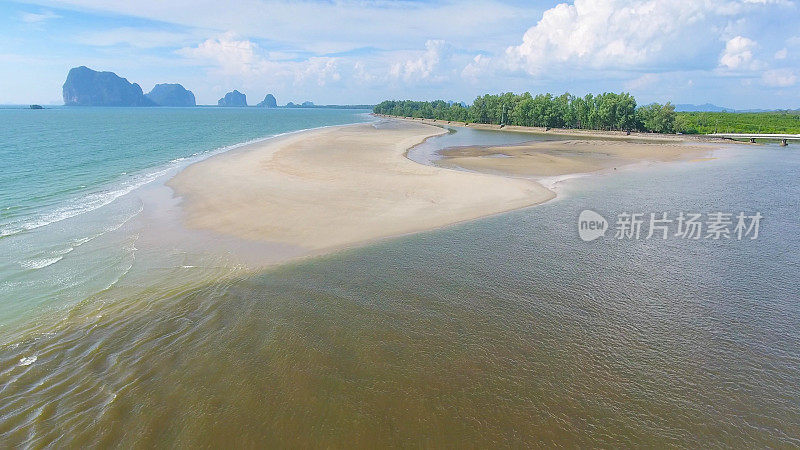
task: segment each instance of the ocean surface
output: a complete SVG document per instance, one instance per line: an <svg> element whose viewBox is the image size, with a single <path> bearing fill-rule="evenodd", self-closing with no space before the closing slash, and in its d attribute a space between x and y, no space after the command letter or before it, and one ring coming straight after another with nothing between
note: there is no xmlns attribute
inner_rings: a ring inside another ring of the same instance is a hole
<svg viewBox="0 0 800 450"><path fill-rule="evenodd" d="M543 205L277 267L254 274L234 270L225 258L195 259L188 265L164 246L135 242L133 267L118 282L71 305L66 316L39 312L0 344L0 440L7 445L246 447L504 446L793 447L800 445L800 231L798 216L800 154L795 147L741 145L716 152L713 160L660 164L558 182L559 198ZM589 208L614 223L620 213L761 213L758 239L615 238L612 230L592 243L578 236L578 215ZM173 205L143 200L138 218L118 228L132 233ZM433 146L463 145L458 132L426 141ZM20 259L23 252L4 246L2 258ZM142 198L166 188L155 183L136 196ZM224 141L186 154L233 144ZM29 301L18 286L15 302ZM501 133L474 139L502 140ZM361 120L342 112L341 120ZM67 263L69 255L48 268Z"/></svg>
<svg viewBox="0 0 800 450"><path fill-rule="evenodd" d="M142 190L169 177L190 163L255 140L304 129L370 120L366 110L227 108L78 108L54 107L43 110L0 108L0 160L4 162L0 175L0 327L45 310L64 311L76 302L112 285L131 268L138 233L118 229L143 214Z"/></svg>

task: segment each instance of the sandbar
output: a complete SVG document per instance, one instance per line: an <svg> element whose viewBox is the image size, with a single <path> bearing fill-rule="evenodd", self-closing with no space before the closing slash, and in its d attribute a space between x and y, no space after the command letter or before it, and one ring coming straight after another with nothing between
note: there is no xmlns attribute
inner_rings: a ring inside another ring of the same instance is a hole
<svg viewBox="0 0 800 450"><path fill-rule="evenodd" d="M532 180L518 179L489 174L472 173L418 164L405 157L406 150L429 137L444 133L442 128L420 123L392 120L311 130L268 140L215 156L187 167L167 183L181 199L185 225L194 229L208 230L249 240L298 246L314 254L390 237L432 229L541 203L554 197L554 193Z"/></svg>

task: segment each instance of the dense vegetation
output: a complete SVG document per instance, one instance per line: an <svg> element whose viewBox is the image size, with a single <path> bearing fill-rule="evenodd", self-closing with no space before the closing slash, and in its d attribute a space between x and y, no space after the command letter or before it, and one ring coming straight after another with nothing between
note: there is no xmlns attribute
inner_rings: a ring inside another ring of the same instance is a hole
<svg viewBox="0 0 800 450"><path fill-rule="evenodd" d="M413 101L384 101L374 107L373 111L378 114L477 123L542 127L605 130L623 130L668 133L711 133L715 132L770 133L800 133L800 112L754 113L676 113L672 104L652 104L638 107L635 98L626 93L606 93L595 96L578 97L568 94L557 96L550 94L537 95L505 93L498 95L486 95L476 98L471 106L438 100L433 102Z"/></svg>
<svg viewBox="0 0 800 450"><path fill-rule="evenodd" d="M766 133L789 134L800 134L800 111L787 111L783 112L738 113L720 112L696 112L678 113L676 120L676 130L685 133L698 133L705 134L717 132L738 133Z"/></svg>
<svg viewBox="0 0 800 450"><path fill-rule="evenodd" d="M558 128L594 129L601 130L633 130L667 132L673 132L676 114L671 104L661 105L655 104L638 108L635 99L629 94L606 93L595 96L578 97L568 94L557 96L550 94L542 94L534 97L529 93L517 95L510 92L498 95L486 95L476 98L472 105L467 107L456 103L450 104L441 100L432 102L404 101L385 101L375 106L374 112L380 114L478 123Z"/></svg>

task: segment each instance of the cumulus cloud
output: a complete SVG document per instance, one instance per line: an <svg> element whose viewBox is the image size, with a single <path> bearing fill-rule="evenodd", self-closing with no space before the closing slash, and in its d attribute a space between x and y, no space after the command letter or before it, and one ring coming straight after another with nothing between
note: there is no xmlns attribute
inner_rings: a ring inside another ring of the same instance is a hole
<svg viewBox="0 0 800 450"><path fill-rule="evenodd" d="M794 86L797 82L797 76L794 71L787 69L776 69L774 70L769 70L764 72L762 76L762 82L766 85L772 87L789 87Z"/></svg>
<svg viewBox="0 0 800 450"><path fill-rule="evenodd" d="M362 83L370 83L376 80L377 76L367 70L365 65L363 61L356 61L353 66L353 77L358 81Z"/></svg>
<svg viewBox="0 0 800 450"><path fill-rule="evenodd" d="M539 73L553 63L571 63L594 68L615 67L635 67L657 64L665 59L672 59L681 54L691 56L694 47L678 45L688 39L686 31L699 29L698 25L706 20L707 15L714 14L718 5L702 0L575 0L574 4L562 3L544 12L541 20L526 32L520 45L509 47L506 52L510 66L534 74ZM698 43L702 36L692 36Z"/></svg>
<svg viewBox="0 0 800 450"><path fill-rule="evenodd" d="M444 60L449 56L450 48L444 40L428 40L425 45L425 51L417 57L393 64L390 69L390 76L396 79L401 78L406 81L419 80L429 80L440 81L444 77L437 70Z"/></svg>
<svg viewBox="0 0 800 450"><path fill-rule="evenodd" d="M461 77L469 81L476 82L479 78L481 76L489 72L491 68L492 58L478 53L464 68L461 73Z"/></svg>
<svg viewBox="0 0 800 450"><path fill-rule="evenodd" d="M218 37L208 39L194 47L187 47L180 49L178 53L193 59L213 65L221 69L223 73L234 74L249 74L259 71L266 61L256 55L258 46L250 40L242 39L237 39L234 33L228 32Z"/></svg>
<svg viewBox="0 0 800 450"><path fill-rule="evenodd" d="M342 78L337 67L337 63L335 58L323 57L312 57L303 63L298 65L294 77L295 84L301 84L310 80L320 86L326 85L328 81L338 81Z"/></svg>
<svg viewBox="0 0 800 450"><path fill-rule="evenodd" d="M283 82L290 81L296 84L313 83L323 87L327 82L340 80L341 76L338 71L336 58L328 57L313 57L299 61L276 61L268 59L265 52L255 43L250 40L238 38L234 33L228 32L216 37L207 39L196 46L182 48L176 52L193 61L207 66L212 74L237 77L244 80L258 78L266 78L270 80Z"/></svg>
<svg viewBox="0 0 800 450"><path fill-rule="evenodd" d="M748 38L741 36L736 36L726 42L725 48L722 53L719 61L721 66L733 70L740 69L751 68L754 63L753 52L757 46L756 42Z"/></svg>
<svg viewBox="0 0 800 450"><path fill-rule="evenodd" d="M664 67L691 69L711 69L715 66L708 63L719 50L719 43L733 21L741 13L771 2L746 0L576 0L572 3L562 3L544 12L540 21L525 32L521 44L506 48L505 61L509 69L525 71L530 74L539 74L551 69L561 67L600 69L656 69ZM739 36L729 43L722 64L727 67L742 67L753 60L751 41Z"/></svg>
<svg viewBox="0 0 800 450"><path fill-rule="evenodd" d="M788 51L785 47L774 54L774 59L778 60L782 60L785 59L788 55Z"/></svg>

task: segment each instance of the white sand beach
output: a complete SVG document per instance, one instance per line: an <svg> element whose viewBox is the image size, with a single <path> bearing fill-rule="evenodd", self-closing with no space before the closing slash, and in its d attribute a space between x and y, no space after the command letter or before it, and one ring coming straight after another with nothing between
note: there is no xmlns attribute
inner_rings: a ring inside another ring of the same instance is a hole
<svg viewBox="0 0 800 450"><path fill-rule="evenodd" d="M441 128L419 123L392 121L379 126L363 124L313 130L281 137L216 156L188 167L168 183L182 199L187 227L208 230L249 240L295 245L317 253L393 236L422 231L541 203L554 197L554 193L533 181L426 166L407 159L404 154L409 148L427 138L445 132Z"/></svg>

